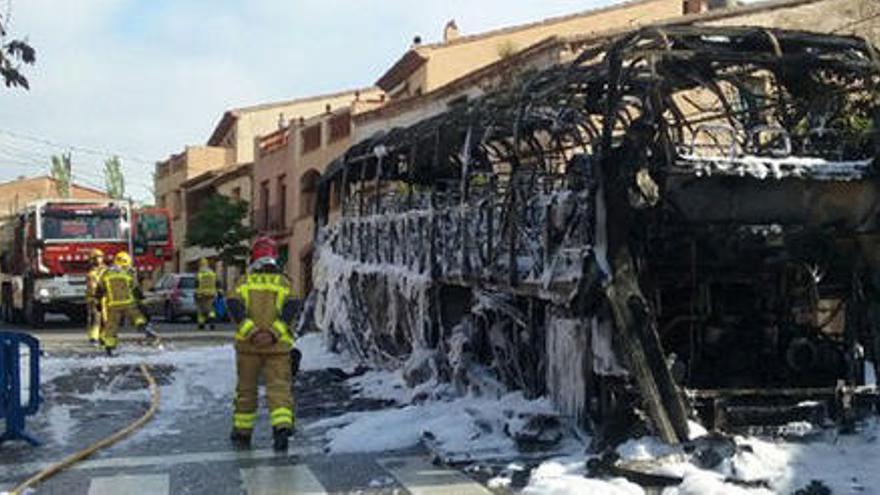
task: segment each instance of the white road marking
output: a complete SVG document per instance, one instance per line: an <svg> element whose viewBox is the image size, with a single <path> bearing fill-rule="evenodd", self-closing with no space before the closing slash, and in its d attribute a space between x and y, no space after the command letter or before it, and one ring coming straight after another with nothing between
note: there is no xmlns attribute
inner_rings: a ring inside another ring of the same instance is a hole
<svg viewBox="0 0 880 495"><path fill-rule="evenodd" d="M229 462L244 460L260 460L277 458L280 454L270 449L261 449L241 452L233 451L207 452L172 454L157 456L143 456L121 457L87 460L73 466L70 470L79 470L109 468L125 468L170 466L186 464ZM19 475L23 472L31 473L41 471L52 464L47 462L33 462L31 463L0 465L0 478L5 478L11 475ZM288 455L305 456L319 454L323 452L320 447L308 445L304 446L291 445Z"/></svg>
<svg viewBox="0 0 880 495"><path fill-rule="evenodd" d="M418 457L408 457L404 458L391 458L379 459L377 462L394 476L412 495L492 495L489 490L458 471L433 465L425 459Z"/></svg>
<svg viewBox="0 0 880 495"><path fill-rule="evenodd" d="M240 470L246 495L284 495L288 494L307 495L326 495L327 491L306 465L290 465L286 466L260 467Z"/></svg>
<svg viewBox="0 0 880 495"><path fill-rule="evenodd" d="M91 479L88 495L168 495L170 492L170 477L166 474L158 474L154 475L125 475L105 477L97 477Z"/></svg>

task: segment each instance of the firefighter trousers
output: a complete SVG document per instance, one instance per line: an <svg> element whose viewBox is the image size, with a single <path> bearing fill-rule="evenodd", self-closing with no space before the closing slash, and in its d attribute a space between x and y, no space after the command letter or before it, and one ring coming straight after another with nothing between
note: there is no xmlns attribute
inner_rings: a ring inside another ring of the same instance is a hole
<svg viewBox="0 0 880 495"><path fill-rule="evenodd" d="M101 308L100 302L92 300L88 300L87 303L87 335L89 340L96 341L100 340L103 316Z"/></svg>
<svg viewBox="0 0 880 495"><path fill-rule="evenodd" d="M199 325L203 325L207 322L214 322L216 315L214 304L216 296L212 295L196 295L197 315L197 322Z"/></svg>
<svg viewBox="0 0 880 495"><path fill-rule="evenodd" d="M289 352L279 353L250 353L237 350L236 355L238 381L237 385L233 421L235 430L248 434L253 430L257 415L258 397L258 377L263 373L272 428L292 429L295 423Z"/></svg>
<svg viewBox="0 0 880 495"><path fill-rule="evenodd" d="M147 319L135 305L104 309L105 319L101 334L101 343L106 347L112 349L118 345L118 333L123 324L126 320L136 327L141 328L147 324Z"/></svg>

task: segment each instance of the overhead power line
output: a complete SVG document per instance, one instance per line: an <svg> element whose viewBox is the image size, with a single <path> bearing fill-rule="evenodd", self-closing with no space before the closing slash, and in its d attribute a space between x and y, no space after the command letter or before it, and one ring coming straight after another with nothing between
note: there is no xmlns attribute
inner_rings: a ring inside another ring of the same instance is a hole
<svg viewBox="0 0 880 495"><path fill-rule="evenodd" d="M127 169L126 164L135 163L138 169L143 169L143 165L154 166L156 161L116 151L64 143L22 132L0 129L0 137L5 136L11 139L0 140L0 161L19 166L33 168L47 175L52 157L62 153L69 153L73 155L74 172L73 177L74 181L103 190L106 186L103 172L105 160L113 156L119 157ZM132 190L139 190L149 194L153 194L154 184L151 180L137 179L130 173L126 173L125 183ZM96 158L88 159L81 155L88 155Z"/></svg>
<svg viewBox="0 0 880 495"><path fill-rule="evenodd" d="M48 165L51 161L52 156L58 155L59 149L43 151L39 149L22 147L20 142L13 142L0 140L0 159L7 161L28 162L21 164L31 166L44 172L48 170ZM96 160L92 158L84 158L78 154L73 154L75 170L85 176L89 176L94 180L103 181L103 160ZM134 178L130 174L125 178L128 184L149 189L154 186L151 182Z"/></svg>
<svg viewBox="0 0 880 495"><path fill-rule="evenodd" d="M156 163L155 161L133 156L115 151L98 149L82 146L67 144L53 141L38 137L4 129L0 129L0 134L6 135L20 139L43 144L56 148L62 149L104 157L117 156L122 159L135 162L152 165Z"/></svg>
<svg viewBox="0 0 880 495"><path fill-rule="evenodd" d="M42 159L35 159L26 155L10 153L0 148L0 166L4 163L14 164L31 168L36 171L42 172L45 174L49 173L49 168L50 158ZM80 176L95 181L100 182L104 180L103 173L95 170L102 170L102 164L98 164L93 162L84 162L74 159L73 162L75 172ZM149 189L153 187L153 184L142 180L137 180L130 177L126 177L126 184Z"/></svg>

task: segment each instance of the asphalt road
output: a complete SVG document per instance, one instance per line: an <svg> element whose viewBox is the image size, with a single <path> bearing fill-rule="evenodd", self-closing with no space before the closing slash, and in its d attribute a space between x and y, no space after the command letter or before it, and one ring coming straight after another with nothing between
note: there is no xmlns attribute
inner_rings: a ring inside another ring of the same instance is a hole
<svg viewBox="0 0 880 495"><path fill-rule="evenodd" d="M300 373L294 386L297 402L298 430L287 455L272 452L268 420L263 409L255 434L253 451L235 452L226 439L230 428L230 397L217 397L201 391L198 386L188 386L185 393L163 397L156 419L138 433L39 486L36 493L72 495L137 494L321 494L325 493L442 494L466 495L491 493L482 485L458 470L433 465L421 446L402 451L361 454L333 455L326 453L324 431L307 427L316 421L348 412L376 410L390 405L378 401L354 399L345 381L330 370L313 370ZM99 349L90 347L82 330L62 322L49 322L47 329L35 330L1 327L0 331L27 331L41 338L47 362L64 363L64 368L53 367L41 387L45 402L39 414L28 420L28 429L45 443L37 448L17 441L0 445L0 492L8 490L40 469L127 425L147 409L149 398L143 380L131 359L102 357ZM213 331L199 331L191 324L157 325L167 349L186 351L231 342L233 328L227 324ZM163 351L143 346L137 333L123 333L120 349L129 356L149 356ZM162 389L183 378L181 368L172 364L151 366ZM211 374L218 363L205 359L204 374ZM193 380L192 368L185 379Z"/></svg>

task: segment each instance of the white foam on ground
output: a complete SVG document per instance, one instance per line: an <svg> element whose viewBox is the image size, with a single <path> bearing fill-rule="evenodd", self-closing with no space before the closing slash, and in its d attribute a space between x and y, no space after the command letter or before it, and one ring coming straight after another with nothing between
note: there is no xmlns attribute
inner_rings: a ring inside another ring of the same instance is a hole
<svg viewBox="0 0 880 495"><path fill-rule="evenodd" d="M296 347L302 352L301 370L317 370L331 368L336 368L349 369L356 366L356 362L352 359L345 355L335 353L328 351L323 333L310 333L299 337L296 341Z"/></svg>
<svg viewBox="0 0 880 495"><path fill-rule="evenodd" d="M315 429L327 429L328 447L332 453L349 453L378 452L402 449L418 445L425 433L432 434L436 446L446 452L455 453L490 451L497 455L516 455L516 446L513 439L504 432L504 425L512 418L524 413L542 413L553 414L552 405L545 399L528 401L517 391L498 398L469 396L442 400L430 400L421 404L409 405L394 409L347 414L314 423L308 428ZM386 397L398 394L387 394L388 389L384 388L375 395Z"/></svg>
<svg viewBox="0 0 880 495"><path fill-rule="evenodd" d="M583 456L573 456L554 459L544 462L532 472L529 484L520 494L525 495L576 495L585 494L608 495L645 495L645 491L639 486L621 478L616 478L607 480L593 479L585 477L585 460Z"/></svg>
<svg viewBox="0 0 880 495"><path fill-rule="evenodd" d="M133 441L143 440L158 435L180 433L175 426L183 416L202 413L207 405L223 402L231 406L236 380L235 352L231 345L160 351L155 349L133 348L123 348L118 356L110 357L99 355L93 357L43 358L41 368L44 383L82 368L108 370L112 366L129 365L133 367L145 362L148 366L170 365L177 369L171 376L171 382L160 386L160 409L155 418L133 437ZM313 369L350 366L351 362L342 356L326 351L321 335L310 334L298 339L297 345L303 353L303 369ZM46 397L46 403L36 419L46 421L51 438L60 443L66 442L72 423L70 418L71 408L52 405L52 397ZM83 408L100 401L126 401L149 400L146 384L143 390L121 390L117 385L122 379L111 382L108 386L75 396L83 401Z"/></svg>

